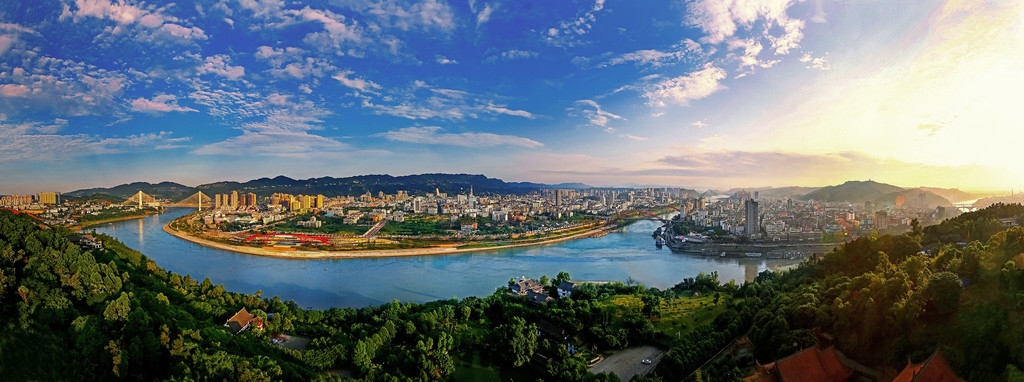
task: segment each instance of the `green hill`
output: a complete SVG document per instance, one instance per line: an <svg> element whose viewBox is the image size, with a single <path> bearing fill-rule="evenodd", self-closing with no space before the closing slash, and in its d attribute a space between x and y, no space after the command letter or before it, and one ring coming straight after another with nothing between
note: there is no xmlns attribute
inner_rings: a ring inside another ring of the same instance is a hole
<svg viewBox="0 0 1024 382"><path fill-rule="evenodd" d="M882 196L904 190L903 188L891 185L867 180L869 181L848 181L840 185L830 186L824 187L810 192L801 197L802 200L814 200L828 202L844 202L861 203L867 201L873 202Z"/></svg>
<svg viewBox="0 0 1024 382"><path fill-rule="evenodd" d="M921 209L933 209L940 206L950 208L954 205L947 199L923 188L910 189L903 190L887 194L875 199L875 204L880 207L887 206L902 206Z"/></svg>

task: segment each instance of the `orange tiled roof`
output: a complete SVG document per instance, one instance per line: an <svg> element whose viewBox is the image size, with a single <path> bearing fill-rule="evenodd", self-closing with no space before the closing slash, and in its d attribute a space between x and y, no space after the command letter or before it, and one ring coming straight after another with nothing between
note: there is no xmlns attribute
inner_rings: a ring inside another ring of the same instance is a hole
<svg viewBox="0 0 1024 382"><path fill-rule="evenodd" d="M812 347L777 361L776 366L781 380L787 382L842 382L847 380L854 374L853 370L840 363L834 346L823 350L816 347Z"/></svg>
<svg viewBox="0 0 1024 382"><path fill-rule="evenodd" d="M938 382L958 382L963 380L956 375L945 361L937 349L928 359L921 363L917 364L912 364L909 360L907 365L892 382L915 382L919 381Z"/></svg>

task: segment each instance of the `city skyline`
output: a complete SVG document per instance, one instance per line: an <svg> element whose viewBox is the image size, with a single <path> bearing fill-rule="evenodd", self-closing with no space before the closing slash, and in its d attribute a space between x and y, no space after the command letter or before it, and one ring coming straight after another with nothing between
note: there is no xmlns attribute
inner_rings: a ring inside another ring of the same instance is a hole
<svg viewBox="0 0 1024 382"><path fill-rule="evenodd" d="M643 5L604 0L539 4L504 1L332 1L310 5L268 0L183 1L165 5L138 1L81 0L35 4L7 2L0 9L0 194L61 192L141 181L171 181L191 186L223 180L241 181L283 175L296 179L369 174L473 173L506 180L547 183L580 182L594 186L659 185L694 188L708 187L819 186L869 179L905 187L928 186L968 189L1021 189L1024 155L1015 145L1024 139L1017 112L1024 89L1024 5L1020 2L928 1L911 3L812 1L658 2Z"/></svg>

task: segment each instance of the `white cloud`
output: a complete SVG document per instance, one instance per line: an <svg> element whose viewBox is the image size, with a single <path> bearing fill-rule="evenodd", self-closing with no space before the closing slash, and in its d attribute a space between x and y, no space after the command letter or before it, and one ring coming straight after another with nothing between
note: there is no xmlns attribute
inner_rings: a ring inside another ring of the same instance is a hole
<svg viewBox="0 0 1024 382"><path fill-rule="evenodd" d="M483 10L477 13L477 25L482 25L489 21L492 14L495 8L490 4L486 4Z"/></svg>
<svg viewBox="0 0 1024 382"><path fill-rule="evenodd" d="M443 65L452 64L458 64L457 60L450 59L446 57L441 55L436 55L435 58L436 62Z"/></svg>
<svg viewBox="0 0 1024 382"><path fill-rule="evenodd" d="M760 22L764 23L762 35L771 42L776 54L783 55L788 53L790 49L798 47L803 36L802 29L804 25L803 21L790 18L786 12L789 7L796 2L789 0L739 0L732 2L726 2L715 0L699 0L688 4L686 19L688 24L701 28L708 35L702 39L709 43L716 44L723 42L729 37L734 36L740 27L749 30Z"/></svg>
<svg viewBox="0 0 1024 382"><path fill-rule="evenodd" d="M205 145L192 152L201 155L228 155L237 156L256 155L301 158L322 157L340 153L350 149L350 146L335 139L311 133L321 129L322 117L330 114L307 103L291 104L286 97L276 93L266 98L273 108L264 118L256 121L245 123L238 127L242 134L223 141Z"/></svg>
<svg viewBox="0 0 1024 382"><path fill-rule="evenodd" d="M640 65L649 65L655 67L659 67L668 64L683 61L694 61L705 58L708 54L704 52L699 43L689 39L685 39L679 43L673 45L670 49L662 51L661 50L649 49L640 50L620 55L598 65L598 67L612 66L631 62ZM590 60L585 60L580 61L580 63L585 63Z"/></svg>
<svg viewBox="0 0 1024 382"><path fill-rule="evenodd" d="M830 55L827 51L823 56L819 57L813 57L813 52L806 52L801 56L800 61L807 64L806 68L810 69L827 70L831 69Z"/></svg>
<svg viewBox="0 0 1024 382"><path fill-rule="evenodd" d="M726 87L719 82L726 77L725 71L708 63L700 70L687 75L665 80L649 86L644 95L653 106L664 106L668 104L689 105L690 101L702 99Z"/></svg>
<svg viewBox="0 0 1024 382"><path fill-rule="evenodd" d="M499 60L506 61L510 61L517 60L534 58L538 56L538 52L514 49L512 49L498 53L494 50L488 52L489 56L483 60L486 63L493 63Z"/></svg>
<svg viewBox="0 0 1024 382"><path fill-rule="evenodd" d="M347 77L355 73L350 70L345 70L335 74L332 78L336 79L343 85L349 88L357 90L361 92L366 92L374 94L377 94L382 87L372 81L361 78L351 78Z"/></svg>
<svg viewBox="0 0 1024 382"><path fill-rule="evenodd" d="M159 94L151 100L146 99L141 97L136 99L131 102L131 110L138 112L162 113L167 112L196 112L197 110L191 108L180 106L178 105L176 96L169 94Z"/></svg>
<svg viewBox="0 0 1024 382"><path fill-rule="evenodd" d="M429 126L425 127L409 127L377 134L389 140L425 144L436 144L480 148L506 145L532 148L544 146L541 143L530 139L516 136L469 132L461 133L443 133L441 128L436 126Z"/></svg>
<svg viewBox="0 0 1024 382"><path fill-rule="evenodd" d="M634 141L645 141L649 138L637 136L629 134L624 134L620 136Z"/></svg>
<svg viewBox="0 0 1024 382"><path fill-rule="evenodd" d="M560 22L557 28L553 27L546 30L542 39L550 45L558 47L572 47L579 44L579 38L589 33L592 28L593 24L597 21L596 14L602 10L604 5L604 0L596 0L593 6L582 12L576 17L572 19Z"/></svg>
<svg viewBox="0 0 1024 382"><path fill-rule="evenodd" d="M698 120L698 121L693 122L689 125L699 128L702 128L710 126L710 125L702 120Z"/></svg>
<svg viewBox="0 0 1024 382"><path fill-rule="evenodd" d="M511 109L504 105L498 105L494 100L475 94L460 90L434 87L422 81L416 80L408 88L391 90L378 99L366 98L362 101L362 106L377 113L415 120L436 118L452 120L462 120L468 118L478 118L486 116L506 115L533 119L535 115L527 111Z"/></svg>
<svg viewBox="0 0 1024 382"><path fill-rule="evenodd" d="M120 111L118 99L129 82L127 76L117 71L110 71L75 61L54 58L32 52L22 54L21 59L12 66L0 66L0 78L4 83L0 91L6 97L0 97L0 114L7 114L11 115L36 112L50 112L62 117L92 115L115 115Z"/></svg>
<svg viewBox="0 0 1024 382"><path fill-rule="evenodd" d="M218 55L210 56L205 58L203 65L199 67L198 72L202 74L210 73L226 77L233 80L237 80L245 75L245 68L242 66L230 66L231 57L224 54L220 54Z"/></svg>
<svg viewBox="0 0 1024 382"><path fill-rule="evenodd" d="M56 119L52 125L35 122L16 124L0 121L0 142L4 142L0 147L0 162L20 160L63 160L90 155L148 151L166 147L173 142L179 142L188 138L171 138L172 133L164 131L119 137L102 137L97 135L81 134L62 135L56 133L66 125L66 120Z"/></svg>
<svg viewBox="0 0 1024 382"><path fill-rule="evenodd" d="M610 120L624 120L625 118L602 109L598 103L592 100L585 99L583 100L574 101L574 106L569 108L569 111L571 116L578 112L589 121L590 124L595 126L606 127Z"/></svg>
<svg viewBox="0 0 1024 382"><path fill-rule="evenodd" d="M273 16L278 16L281 12L284 6L284 0L238 0L238 4L244 9L251 11L256 17L265 18ZM231 10L226 5L224 8Z"/></svg>

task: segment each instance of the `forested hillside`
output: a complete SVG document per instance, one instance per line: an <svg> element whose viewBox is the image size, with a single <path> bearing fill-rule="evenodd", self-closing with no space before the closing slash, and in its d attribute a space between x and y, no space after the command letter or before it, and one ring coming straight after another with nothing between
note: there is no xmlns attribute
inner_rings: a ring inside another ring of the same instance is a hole
<svg viewBox="0 0 1024 382"><path fill-rule="evenodd" d="M536 305L500 286L492 296L437 301L423 304L398 302L356 309L305 310L276 297L232 293L217 285L166 272L145 256L101 235L102 249L85 249L73 243L72 233L61 227L48 227L24 215L0 210L0 374L7 380L328 380L351 378L362 380L538 380L596 381L619 380L615 374L589 374L587 363L626 347L650 343L666 351L653 373L635 379L640 381L737 380L753 371L753 364L719 351L743 336L750 338L756 359L764 365L811 346L827 333L845 355L878 371L880 380L896 374L909 360L919 362L938 349L958 374L971 381L1020 380L1019 368L1024 364L1024 248L1024 228L1015 225L1024 215L1021 205L999 205L901 235L863 237L782 273L763 272L751 283L720 282L715 274L702 274L665 291L634 283L578 284L571 296ZM242 307L264 320L264 327L233 334L223 323ZM274 344L277 332L310 339L305 351L287 349ZM552 279L540 278L550 295L570 275L563 272Z"/></svg>

